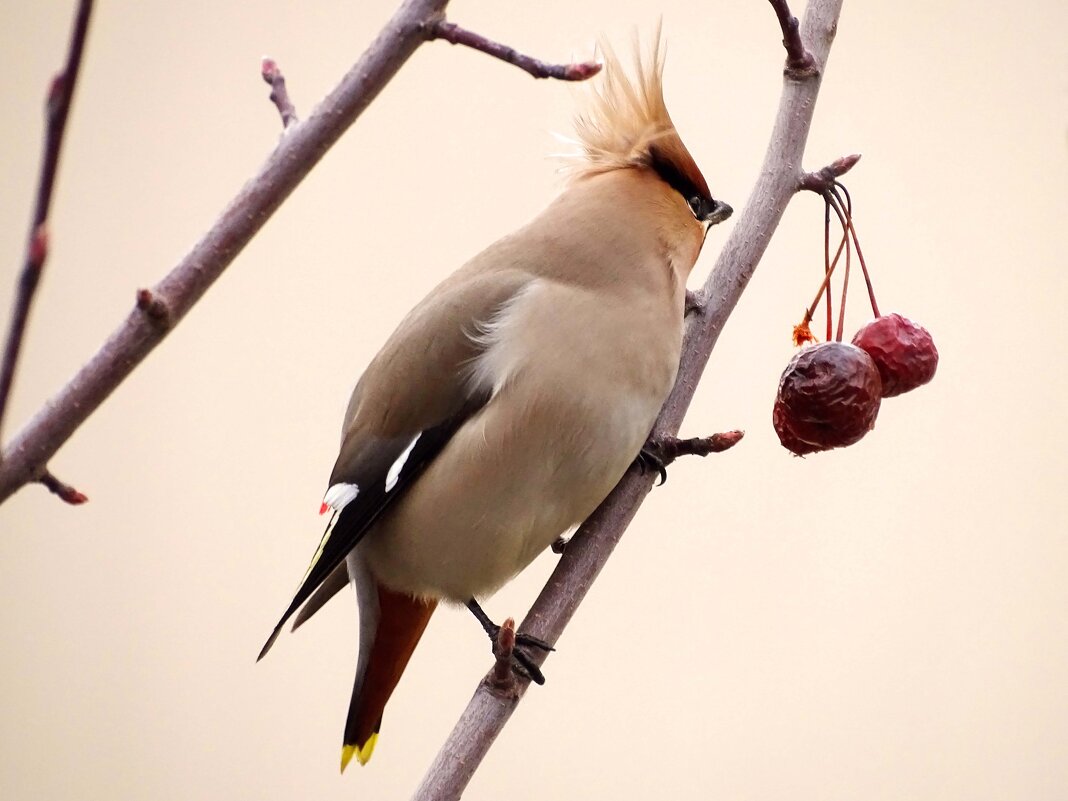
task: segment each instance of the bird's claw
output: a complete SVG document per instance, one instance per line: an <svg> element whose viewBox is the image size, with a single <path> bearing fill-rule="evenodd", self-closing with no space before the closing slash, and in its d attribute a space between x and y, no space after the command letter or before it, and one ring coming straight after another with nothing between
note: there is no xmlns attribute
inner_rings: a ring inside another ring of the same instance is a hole
<svg viewBox="0 0 1068 801"><path fill-rule="evenodd" d="M648 444L641 449L636 461L640 471L644 475L647 471L651 470L659 474L660 480L658 486L665 484L667 479L667 473L666 466L663 460Z"/></svg>
<svg viewBox="0 0 1068 801"><path fill-rule="evenodd" d="M532 635L521 633L515 633L515 643L511 655L513 672L522 677L527 678L536 684L541 685L545 684L545 677L538 665L534 663L530 656L521 649L525 648L541 650L547 652L555 651L555 648L543 640ZM493 646L494 655L497 656L497 644L500 631L500 625L494 624L487 631Z"/></svg>

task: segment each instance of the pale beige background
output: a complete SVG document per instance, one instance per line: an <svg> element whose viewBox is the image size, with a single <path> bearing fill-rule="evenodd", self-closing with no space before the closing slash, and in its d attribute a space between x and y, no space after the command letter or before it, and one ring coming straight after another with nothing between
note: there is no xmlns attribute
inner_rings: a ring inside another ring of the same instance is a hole
<svg viewBox="0 0 1068 801"><path fill-rule="evenodd" d="M647 504L547 667L549 685L531 693L469 789L470 799L1055 799L1068 797L1068 427L1065 418L1068 83L1065 3L908 2L847 2L808 149L809 168L851 151L865 154L849 183L858 202L857 222L884 307L914 316L934 331L943 359L934 384L885 405L875 432L855 448L797 461L780 448L770 425L771 396L790 353L789 333L821 272L821 204L810 195L796 200L722 340L684 430L692 435L741 426L749 435L731 454L679 464ZM54 470L90 494L91 504L74 510L29 486L0 510L0 797L7 799L406 799L489 663L483 635L465 612L439 612L389 708L374 762L337 776L338 748L357 647L354 602L345 596L258 666L253 659L318 542L318 509L350 385L401 314L462 259L536 213L559 189L548 131L568 131L573 94L471 52L436 43L421 50L183 324L53 460ZM67 142L53 220L54 249L33 319L7 430L11 433L89 356L130 307L136 287L152 284L182 255L274 145L281 127L257 71L263 52L280 60L302 113L333 85L393 9L393 2L100 3ZM619 41L663 15L670 44L666 93L676 121L717 194L742 208L763 153L779 90L780 38L765 2L454 2L455 19L548 59L586 53L600 30ZM0 176L0 303L5 321L38 162L41 94L65 47L71 3L4 3L0 12ZM495 617L523 613L554 562L549 554L487 605ZM716 228L694 277L708 272L726 230ZM849 329L864 321L858 294Z"/></svg>

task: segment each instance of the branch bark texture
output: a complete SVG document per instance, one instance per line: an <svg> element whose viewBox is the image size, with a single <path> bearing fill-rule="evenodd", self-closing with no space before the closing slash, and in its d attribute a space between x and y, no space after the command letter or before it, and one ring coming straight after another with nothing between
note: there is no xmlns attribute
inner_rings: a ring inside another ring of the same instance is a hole
<svg viewBox="0 0 1068 801"><path fill-rule="evenodd" d="M654 428L653 437L675 437L722 328L743 293L791 198L801 187L804 176L801 165L817 97L842 5L842 0L810 0L800 27L800 39L815 65L803 72L787 69L775 123L757 182L701 293L706 302L688 320L678 378ZM650 490L653 476L632 469L572 538L553 573L519 629L554 645ZM507 695L494 692L490 681L483 680L413 796L414 801L451 801L460 797L477 768L530 685L519 679L515 692Z"/></svg>
<svg viewBox="0 0 1068 801"><path fill-rule="evenodd" d="M154 306L140 301L89 362L38 412L4 450L0 467L0 503L25 484L41 477L50 457L181 320L342 134L349 128L421 43L427 40L429 28L442 14L449 0L406 0L350 71L304 122L294 123L259 171L241 190L199 242L148 295Z"/></svg>

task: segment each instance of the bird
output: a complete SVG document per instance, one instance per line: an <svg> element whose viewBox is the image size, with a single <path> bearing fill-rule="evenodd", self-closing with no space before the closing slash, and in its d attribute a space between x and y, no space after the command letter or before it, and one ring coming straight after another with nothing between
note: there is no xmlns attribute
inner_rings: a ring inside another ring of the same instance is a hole
<svg viewBox="0 0 1068 801"><path fill-rule="evenodd" d="M499 630L478 604L526 567L543 550L591 514L640 455L677 374L684 326L686 282L711 227L732 215L731 206L715 197L671 120L663 95L664 49L659 27L646 54L636 41L630 71L607 43L600 44L603 71L586 95L575 121L575 153L561 192L536 218L490 245L448 277L407 314L359 378L344 416L341 444L320 509L331 520L297 592L258 656L261 660L291 617L296 629L349 583L355 588L360 619L357 670L343 736L341 771L354 759L366 765L376 745L386 705L439 602L467 605L492 639ZM512 667L540 683L544 677L525 651L550 646L521 632Z"/></svg>

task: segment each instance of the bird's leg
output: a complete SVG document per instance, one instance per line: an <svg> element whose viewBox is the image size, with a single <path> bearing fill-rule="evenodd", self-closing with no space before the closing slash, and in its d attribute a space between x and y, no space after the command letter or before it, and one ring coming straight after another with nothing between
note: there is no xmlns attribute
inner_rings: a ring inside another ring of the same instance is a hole
<svg viewBox="0 0 1068 801"><path fill-rule="evenodd" d="M517 633L512 657L514 661L513 670L528 677L535 683L541 685L545 683L545 678L540 669L521 648L535 648L546 651L555 651L552 646L540 639L523 633ZM501 626L492 622L488 616L473 597L465 603L467 607L479 622L489 637L492 643L496 643Z"/></svg>

